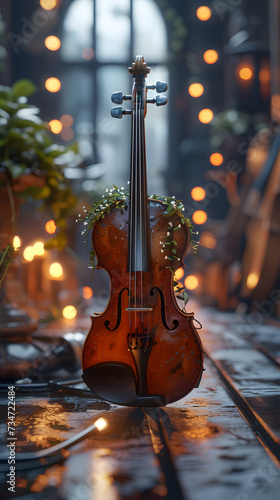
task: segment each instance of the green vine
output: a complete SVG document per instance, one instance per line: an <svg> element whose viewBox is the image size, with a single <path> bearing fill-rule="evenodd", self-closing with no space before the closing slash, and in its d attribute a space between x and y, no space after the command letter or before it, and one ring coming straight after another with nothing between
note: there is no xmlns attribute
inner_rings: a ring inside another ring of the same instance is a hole
<svg viewBox="0 0 280 500"><path fill-rule="evenodd" d="M185 209L182 200L177 200L173 197L159 196L155 195L149 196L149 200L154 200L161 201L165 207L164 216L168 219L174 215L180 216L180 223L175 227L172 221L167 222L168 226L166 236L163 241L160 242L162 247L161 250L162 253L167 252L165 258L168 262L167 268L169 268L173 276L174 291L178 297L186 304L188 300L188 296L185 291L184 287L181 288L175 277L175 271L172 262L180 260L177 256L177 243L174 237L174 231L178 230L183 225L187 224L190 234L192 251L196 254L199 242L194 240L194 236L198 232L194 232L192 223L189 218L184 217L183 213ZM97 221L105 217L106 213L110 213L112 207L119 209L122 213L128 210L127 201L129 197L129 191L123 187L119 188L114 185L112 189L106 189L105 193L99 201L95 201L91 209L87 210L83 206L85 215L79 214L75 222L82 221L85 226L81 234L88 236ZM95 253L93 249L89 253L89 266L92 270L94 275L95 267Z"/></svg>

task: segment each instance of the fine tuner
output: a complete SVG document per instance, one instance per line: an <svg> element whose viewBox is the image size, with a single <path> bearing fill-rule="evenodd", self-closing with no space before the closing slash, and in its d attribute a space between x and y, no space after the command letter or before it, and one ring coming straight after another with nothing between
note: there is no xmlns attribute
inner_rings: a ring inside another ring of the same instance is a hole
<svg viewBox="0 0 280 500"><path fill-rule="evenodd" d="M131 100L132 96L130 95L125 95L119 91L112 94L111 99L114 104L121 104L127 100ZM159 93L165 92L168 88L167 82L157 81L156 84L151 85L146 87L147 90L155 90ZM130 114L133 112L130 110L126 110L119 106L114 106L111 111L111 116L115 118L122 118L122 115ZM167 104L168 100L166 96L161 96L157 95L156 98L150 99L146 99L146 103L156 104L156 106L161 106Z"/></svg>

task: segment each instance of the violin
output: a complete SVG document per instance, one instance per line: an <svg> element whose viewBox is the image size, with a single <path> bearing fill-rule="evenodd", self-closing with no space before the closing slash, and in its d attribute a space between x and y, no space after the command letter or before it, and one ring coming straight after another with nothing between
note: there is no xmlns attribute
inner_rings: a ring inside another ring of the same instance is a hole
<svg viewBox="0 0 280 500"><path fill-rule="evenodd" d="M166 91L167 84L158 81L155 86L146 87L146 78L150 70L142 56L137 56L129 71L134 79L131 96L125 96L119 91L112 95L113 102L120 105L123 100L132 99L132 111L123 110L121 106L113 107L111 115L119 119L124 114L131 114L131 141L130 194L126 201L126 210L112 207L111 211L94 223L92 231L92 244L98 263L97 267L106 269L110 277L111 285L110 299L104 312L91 316L92 324L84 344L82 358L83 380L95 395L112 403L128 406L163 406L185 397L199 383L203 368L202 344L194 325L194 313L187 313L180 309L177 303L173 285L173 274L170 270L169 254L172 244L166 245L170 250L162 251L163 242L171 239L176 247L176 259L172 271L183 266L183 260L189 244L190 236L187 224L182 222L182 215L177 211L169 217L163 216L166 208L162 200L148 198L144 123L147 110L147 103L166 104L167 97L157 95L155 99L147 99L147 89L154 88L159 92Z"/></svg>

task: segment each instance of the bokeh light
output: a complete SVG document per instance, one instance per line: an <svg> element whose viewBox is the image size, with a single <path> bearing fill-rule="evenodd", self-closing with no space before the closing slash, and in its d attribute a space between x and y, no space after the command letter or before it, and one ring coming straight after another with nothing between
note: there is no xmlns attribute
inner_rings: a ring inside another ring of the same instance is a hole
<svg viewBox="0 0 280 500"><path fill-rule="evenodd" d="M210 19L212 14L210 8L207 6L200 6L196 11L196 15L198 19L202 21L206 21Z"/></svg>
<svg viewBox="0 0 280 500"><path fill-rule="evenodd" d="M198 115L198 118L201 123L206 124L210 123L212 120L214 115L212 110L207 108L205 108L200 111Z"/></svg>
<svg viewBox="0 0 280 500"><path fill-rule="evenodd" d="M60 120L54 119L49 122L49 123L51 130L54 134L59 134L62 130L63 127L61 122L59 121Z"/></svg>
<svg viewBox="0 0 280 500"><path fill-rule="evenodd" d="M50 92L54 93L59 91L61 87L61 83L59 79L55 77L49 77L45 82L45 88Z"/></svg>
<svg viewBox="0 0 280 500"><path fill-rule="evenodd" d="M65 141L71 141L74 137L74 133L73 129L69 128L64 128L61 132L61 138Z"/></svg>
<svg viewBox="0 0 280 500"><path fill-rule="evenodd" d="M98 420L94 422L95 425L98 430L100 431L104 429L108 426L108 424L106 420L102 418L99 418Z"/></svg>
<svg viewBox="0 0 280 500"><path fill-rule="evenodd" d="M91 47L85 47L82 51L82 55L83 59L88 60L90 60L94 58L95 53L93 48Z"/></svg>
<svg viewBox="0 0 280 500"><path fill-rule="evenodd" d="M210 157L210 163L214 166L220 166L223 162L224 159L222 154L218 152L214 152L216 153L212 153Z"/></svg>
<svg viewBox="0 0 280 500"><path fill-rule="evenodd" d="M184 282L185 287L189 290L193 290L196 289L199 283L198 277L194 275L191 275L187 276Z"/></svg>
<svg viewBox="0 0 280 500"><path fill-rule="evenodd" d="M38 241L34 243L33 247L34 251L34 255L39 256L41 256L45 254L44 243L42 241Z"/></svg>
<svg viewBox="0 0 280 500"><path fill-rule="evenodd" d="M16 250L20 248L21 246L21 238L20 240L19 236L15 235L17 236L14 236L13 241L13 248Z"/></svg>
<svg viewBox="0 0 280 500"><path fill-rule="evenodd" d="M88 286L84 286L83 289L83 297L88 300L89 299L93 296L93 292L92 288Z"/></svg>
<svg viewBox="0 0 280 500"><path fill-rule="evenodd" d="M47 49L52 51L56 51L61 47L61 43L60 39L57 36L51 35L45 39L45 42L44 42Z"/></svg>
<svg viewBox="0 0 280 500"><path fill-rule="evenodd" d="M49 273L51 277L56 278L61 278L63 275L63 269L60 263L56 262L53 262L49 267Z"/></svg>
<svg viewBox="0 0 280 500"><path fill-rule="evenodd" d="M55 224L54 220L51 220L47 221L45 225L45 229L48 234L54 234L57 228L56 224Z"/></svg>
<svg viewBox="0 0 280 500"><path fill-rule="evenodd" d="M77 314L77 310L75 306L71 305L68 305L63 308L62 314L65 319L73 319L75 318Z"/></svg>
<svg viewBox="0 0 280 500"><path fill-rule="evenodd" d="M61 124L62 122L63 127L70 127L72 126L74 121L72 116L69 114L65 114L60 117Z"/></svg>
<svg viewBox="0 0 280 500"><path fill-rule="evenodd" d="M243 67L239 69L239 77L243 80L250 80L253 76L253 72L251 68L247 67Z"/></svg>
<svg viewBox="0 0 280 500"><path fill-rule="evenodd" d="M256 287L259 281L259 275L255 273L250 273L247 278L246 284L249 289L252 289Z"/></svg>
<svg viewBox="0 0 280 500"><path fill-rule="evenodd" d="M27 246L23 252L23 257L26 261L30 262L33 261L34 257L34 250L33 246Z"/></svg>
<svg viewBox="0 0 280 500"><path fill-rule="evenodd" d="M215 236L208 232L203 232L200 237L199 244L204 247L209 249L213 249L216 247L217 243Z"/></svg>
<svg viewBox="0 0 280 500"><path fill-rule="evenodd" d="M203 57L204 61L208 64L213 64L217 61L219 56L218 55L217 51L213 50L214 49L210 49L206 51L205 51L203 55Z"/></svg>
<svg viewBox="0 0 280 500"><path fill-rule="evenodd" d="M184 273L184 269L182 267L178 268L175 272L175 277L176 281L180 280L183 277Z"/></svg>
<svg viewBox="0 0 280 500"><path fill-rule="evenodd" d="M200 201L204 199L206 195L206 193L205 189L199 186L195 186L191 191L191 197L196 201Z"/></svg>
<svg viewBox="0 0 280 500"><path fill-rule="evenodd" d="M204 88L202 84L198 83L194 83L189 86L188 91L191 96L195 98L199 97L203 94L204 90Z"/></svg>
<svg viewBox="0 0 280 500"><path fill-rule="evenodd" d="M57 5L58 4L58 0L40 0L40 4L42 8L46 10L50 10L54 9Z"/></svg>
<svg viewBox="0 0 280 500"><path fill-rule="evenodd" d="M193 222L198 225L204 224L207 220L207 215L205 211L201 210L198 210L193 213L192 218Z"/></svg>

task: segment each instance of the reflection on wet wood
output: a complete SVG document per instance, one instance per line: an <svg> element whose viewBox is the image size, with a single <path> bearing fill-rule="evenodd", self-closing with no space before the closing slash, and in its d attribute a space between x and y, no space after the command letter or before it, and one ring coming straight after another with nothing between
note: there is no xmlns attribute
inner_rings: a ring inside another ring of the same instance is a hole
<svg viewBox="0 0 280 500"><path fill-rule="evenodd" d="M93 398L86 399L78 396L53 392L50 396L34 394L21 395L17 392L17 451L33 451L54 445L91 425L99 417L105 418L109 426L102 431L94 431L88 438L72 447L69 456L59 463L43 468L17 471L16 498L21 497L34 500L47 498L69 500L155 500L159 499L188 500L279 500L280 469L258 440L252 429L242 416L227 391L211 362L206 358L204 373L200 387L182 400L159 410L134 409L111 405ZM252 338L277 354L279 346L279 330L275 327L250 328L234 315L203 310L200 314L204 326L203 341L206 351L223 366L246 401L261 417L275 437L279 440L279 370L264 354L256 350L250 342ZM0 403L1 421L1 454L6 448L6 419L7 405L6 398L1 397ZM6 473L0 473L1 489L1 499L11 498L7 490Z"/></svg>

